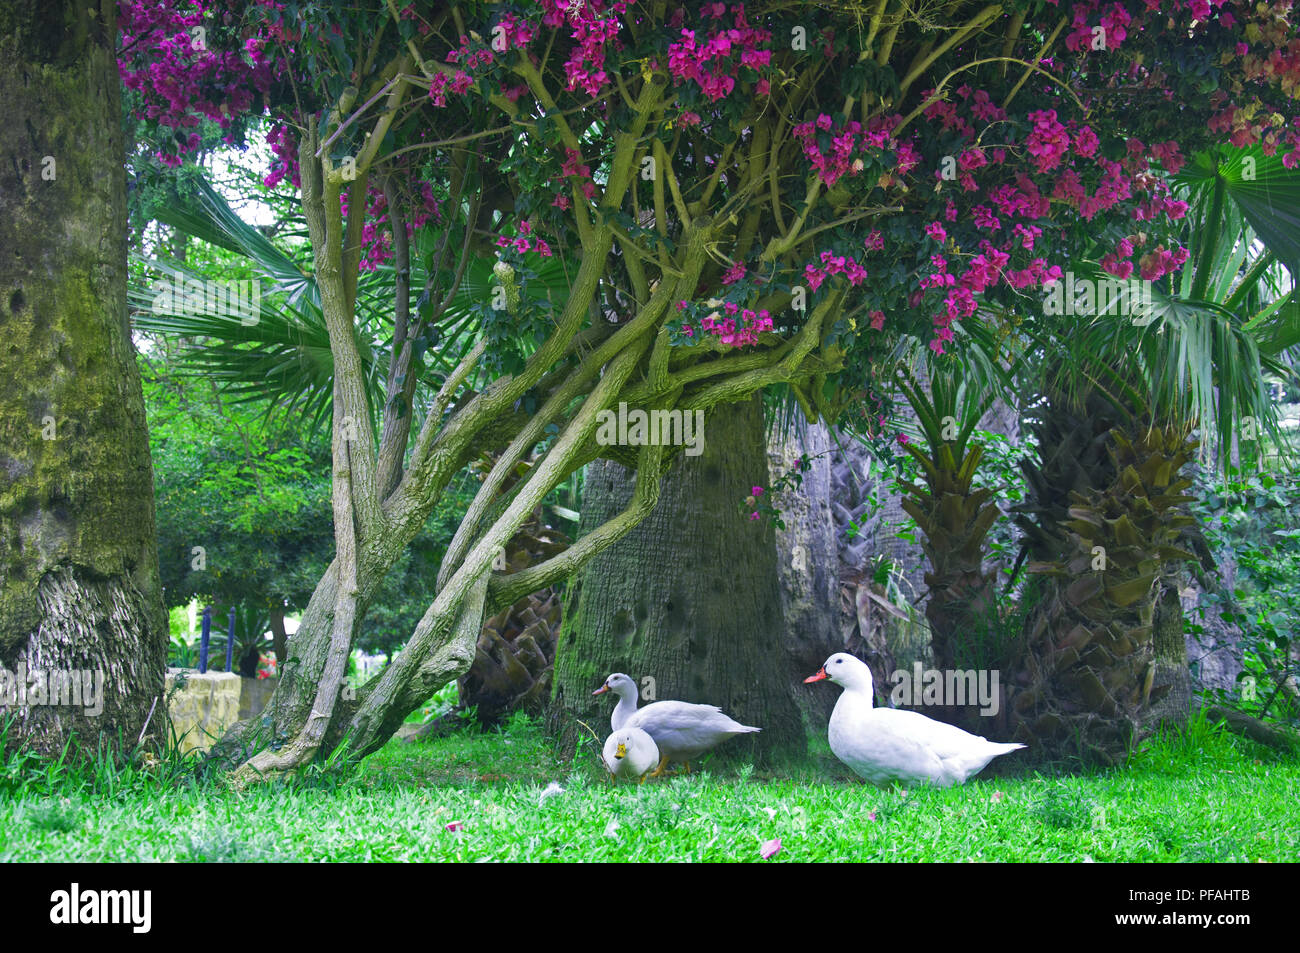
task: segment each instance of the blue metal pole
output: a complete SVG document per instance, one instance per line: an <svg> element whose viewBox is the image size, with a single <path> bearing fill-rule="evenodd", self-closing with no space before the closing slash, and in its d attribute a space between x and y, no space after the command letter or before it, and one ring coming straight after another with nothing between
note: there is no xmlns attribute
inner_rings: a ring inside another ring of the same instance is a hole
<svg viewBox="0 0 1300 953"><path fill-rule="evenodd" d="M198 666L200 674L204 674L207 670L211 624L211 606L206 606L203 612Z"/></svg>
<svg viewBox="0 0 1300 953"><path fill-rule="evenodd" d="M236 610L232 605L229 614L229 618L227 639L226 646L226 672L232 672L233 649L235 636Z"/></svg>

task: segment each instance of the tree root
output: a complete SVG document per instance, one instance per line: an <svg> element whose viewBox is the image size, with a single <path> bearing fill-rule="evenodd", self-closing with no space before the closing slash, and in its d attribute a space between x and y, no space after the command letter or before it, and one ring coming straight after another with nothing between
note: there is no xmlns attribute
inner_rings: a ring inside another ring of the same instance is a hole
<svg viewBox="0 0 1300 953"><path fill-rule="evenodd" d="M1207 717L1214 721L1221 721L1232 732L1272 748L1291 752L1300 751L1300 735L1269 724L1247 714L1219 706L1210 706L1205 711Z"/></svg>

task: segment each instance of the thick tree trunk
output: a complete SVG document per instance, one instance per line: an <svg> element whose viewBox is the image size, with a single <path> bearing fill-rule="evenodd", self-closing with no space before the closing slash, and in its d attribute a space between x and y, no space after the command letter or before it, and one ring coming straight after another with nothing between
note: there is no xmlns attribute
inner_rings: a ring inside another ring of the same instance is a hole
<svg viewBox="0 0 1300 953"><path fill-rule="evenodd" d="M594 558L581 574L577 599L570 597L558 650L551 724L565 748L572 748L585 721L603 738L609 733L610 704L590 695L611 672L626 672L643 688L652 684L656 699L715 704L741 722L763 730L725 743L726 754L748 758L803 754L807 744L794 698L802 672L791 671L784 645L782 606L773 530L741 512L739 505L754 486L767 483L764 428L759 397L747 402L720 408L707 425L703 455L695 458L680 456L664 479L658 508L625 538ZM632 491L628 471L614 463L591 465L584 488L583 530L599 524L624 506Z"/></svg>
<svg viewBox="0 0 1300 953"><path fill-rule="evenodd" d="M71 733L93 747L101 736L134 746L148 719L148 735L161 736L166 719L162 696L167 646L167 623L158 576L151 469L141 385L126 319L126 198L118 72L114 60L115 2L23 1L0 6L0 93L8 132L0 145L0 474L0 664L8 671L59 673L102 680L103 706L18 704L19 723L9 740L56 754Z"/></svg>

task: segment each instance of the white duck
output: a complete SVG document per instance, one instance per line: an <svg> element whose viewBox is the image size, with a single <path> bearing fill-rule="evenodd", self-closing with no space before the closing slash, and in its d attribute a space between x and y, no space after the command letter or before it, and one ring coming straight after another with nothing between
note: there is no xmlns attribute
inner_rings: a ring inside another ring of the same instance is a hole
<svg viewBox="0 0 1300 953"><path fill-rule="evenodd" d="M625 778L637 778L639 783L643 783L645 775L659 762L659 751L652 737L642 729L625 727L612 733L608 738L603 749L603 761L612 779Z"/></svg>
<svg viewBox="0 0 1300 953"><path fill-rule="evenodd" d="M874 783L928 781L943 787L962 783L983 769L993 758L1026 747L1017 743L995 743L913 711L874 707L873 679L868 665L849 654L837 653L828 658L821 670L803 681L812 682L828 679L844 688L829 722L829 745L837 757L863 778Z"/></svg>
<svg viewBox="0 0 1300 953"><path fill-rule="evenodd" d="M613 692L619 700L611 716L611 725L615 732L623 728L640 728L652 737L657 746L661 760L652 777L660 776L669 761L685 762L686 772L690 773L690 761L733 735L761 731L759 728L741 725L715 706L674 701L655 702L642 708L637 708L639 693L635 682L626 674L614 673L609 676L602 687L594 691L593 696Z"/></svg>

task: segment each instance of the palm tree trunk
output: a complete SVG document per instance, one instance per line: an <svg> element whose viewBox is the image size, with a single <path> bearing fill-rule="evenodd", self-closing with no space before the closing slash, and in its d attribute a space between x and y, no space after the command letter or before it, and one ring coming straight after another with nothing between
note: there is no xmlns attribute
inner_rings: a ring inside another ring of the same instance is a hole
<svg viewBox="0 0 1300 953"><path fill-rule="evenodd" d="M1033 560L1027 568L1043 577L1041 597L1027 621L1023 648L1009 693L1016 735L1054 756L1117 764L1162 719L1185 718L1189 693L1180 611L1173 611L1178 592L1167 584L1171 567L1194 557L1176 545L1190 518L1179 513L1189 481L1180 475L1196 449L1185 427L1151 421L1147 414L1123 415L1092 392L1075 404L1059 393L1049 393L1049 404L1037 424L1042 462L1025 466L1030 497L1020 516Z"/></svg>
<svg viewBox="0 0 1300 953"><path fill-rule="evenodd" d="M0 7L0 97L11 133L0 169L0 388L0 618L0 664L10 673L74 675L100 682L104 706L19 703L11 740L56 755L72 733L93 746L99 737L130 747L143 735L165 736L165 705L160 705L168 639L158 571L150 461L142 389L126 318L126 200L119 79L115 60L116 4L53 0Z"/></svg>
<svg viewBox="0 0 1300 953"><path fill-rule="evenodd" d="M628 674L645 690L652 687L656 698L716 704L737 720L764 730L729 741L724 751L735 756L803 754L806 739L794 698L799 673L790 671L783 645L782 602L772 528L748 519L738 506L754 485L766 483L765 435L759 398L720 409L707 425L703 455L678 458L663 481L659 505L642 524L590 562L579 577L577 598L570 595L555 667L555 695L549 723L564 747L572 748L585 722L603 739L608 732L610 709L607 698L590 695L612 671ZM631 491L626 471L615 463L591 465L584 488L583 531L621 509Z"/></svg>

